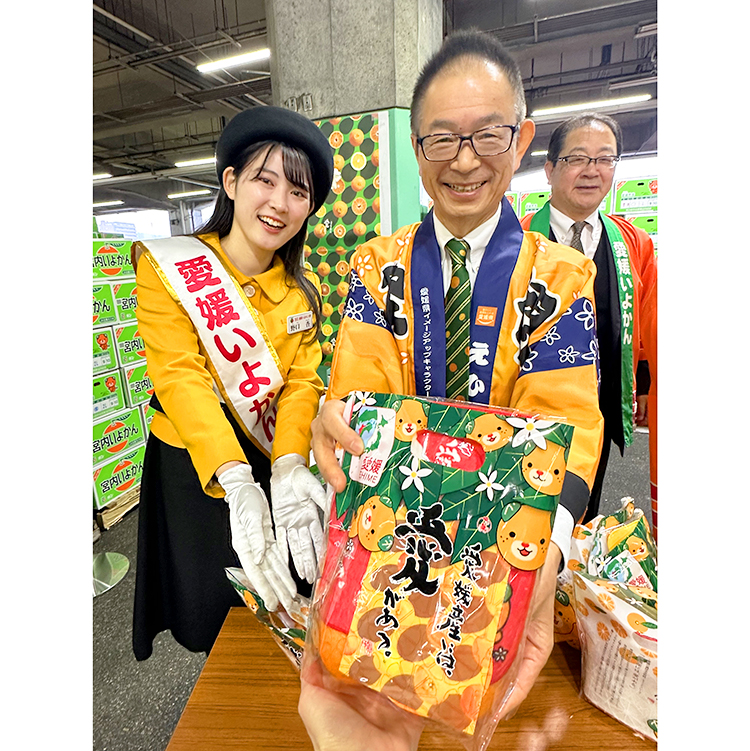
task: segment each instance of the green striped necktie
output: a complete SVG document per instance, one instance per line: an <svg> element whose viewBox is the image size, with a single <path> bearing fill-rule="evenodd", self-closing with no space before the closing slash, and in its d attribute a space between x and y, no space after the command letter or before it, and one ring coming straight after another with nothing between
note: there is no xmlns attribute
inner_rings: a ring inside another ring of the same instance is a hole
<svg viewBox="0 0 750 751"><path fill-rule="evenodd" d="M465 241L453 238L446 245L452 264L452 270L450 283L445 300L446 344L446 398L451 399L468 400L470 319L471 311L471 288L466 263L469 246Z"/></svg>

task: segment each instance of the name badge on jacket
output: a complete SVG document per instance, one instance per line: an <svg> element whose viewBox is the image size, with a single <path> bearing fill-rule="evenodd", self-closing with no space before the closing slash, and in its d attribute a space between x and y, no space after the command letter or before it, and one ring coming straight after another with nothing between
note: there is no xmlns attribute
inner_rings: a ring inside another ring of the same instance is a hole
<svg viewBox="0 0 750 751"><path fill-rule="evenodd" d="M287 316L287 334L293 334L302 331L310 330L313 326L313 314L311 310L296 314Z"/></svg>

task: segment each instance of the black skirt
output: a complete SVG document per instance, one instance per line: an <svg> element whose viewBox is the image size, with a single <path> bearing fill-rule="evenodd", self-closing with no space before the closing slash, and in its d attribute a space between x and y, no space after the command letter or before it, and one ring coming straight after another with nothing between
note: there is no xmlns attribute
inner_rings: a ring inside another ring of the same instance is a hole
<svg viewBox="0 0 750 751"><path fill-rule="evenodd" d="M240 563L231 545L228 507L223 498L214 498L204 493L187 450L170 446L151 434L148 439L141 482L133 628L133 650L137 660L146 660L152 653L152 641L159 632L170 630L175 640L190 651L209 652L222 626L230 607L242 606L242 600L226 577L224 567L239 567ZM249 441L226 409L226 414L236 433L255 478L270 500L270 461ZM309 586L300 580L292 566L292 575L301 594L309 594Z"/></svg>

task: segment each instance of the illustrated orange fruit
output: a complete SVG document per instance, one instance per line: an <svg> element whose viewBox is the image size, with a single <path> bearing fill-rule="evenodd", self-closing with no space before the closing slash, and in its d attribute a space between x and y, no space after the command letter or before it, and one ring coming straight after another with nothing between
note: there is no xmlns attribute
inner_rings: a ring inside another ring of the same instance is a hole
<svg viewBox="0 0 750 751"><path fill-rule="evenodd" d="M604 641L608 641L611 635L609 630L604 623L598 621L597 626L597 632L600 638Z"/></svg>
<svg viewBox="0 0 750 751"><path fill-rule="evenodd" d="M569 559L567 566L570 570L576 571L578 570L582 571L585 570L585 566L579 561L574 559Z"/></svg>
<svg viewBox="0 0 750 751"><path fill-rule="evenodd" d="M339 178L333 181L331 189L336 195L340 195L346 187L343 179Z"/></svg>
<svg viewBox="0 0 750 751"><path fill-rule="evenodd" d="M361 152L355 152L350 159L350 163L352 167L356 170L360 170L366 166L367 162L367 157Z"/></svg>
<svg viewBox="0 0 750 751"><path fill-rule="evenodd" d="M365 199L361 197L356 197L353 201L351 205L353 212L357 215L362 215L366 211L367 207L367 203Z"/></svg>
<svg viewBox="0 0 750 751"><path fill-rule="evenodd" d="M335 117L333 118L332 118L328 121L333 125L337 125L341 122L342 118L340 117Z"/></svg>
<svg viewBox="0 0 750 751"><path fill-rule="evenodd" d="M305 257L309 257L312 253L312 250L308 245L304 245L303 249L304 255Z"/></svg>
<svg viewBox="0 0 750 751"><path fill-rule="evenodd" d="M381 233L381 228L380 223L377 223L374 228L375 233L378 235L382 234Z"/></svg>
<svg viewBox="0 0 750 751"><path fill-rule="evenodd" d="M333 346L330 342L326 341L321 345L321 349L324 356L326 356L332 354L333 350Z"/></svg>
<svg viewBox="0 0 750 751"><path fill-rule="evenodd" d="M337 246L336 249L336 253L342 256L346 255L348 251L348 249L343 246Z"/></svg>
<svg viewBox="0 0 750 751"><path fill-rule="evenodd" d="M322 205L315 213L315 215L319 218L323 218L327 212L327 209L325 205Z"/></svg>
<svg viewBox="0 0 750 751"><path fill-rule="evenodd" d="M325 225L321 223L321 224L316 225L315 230L314 228L314 233L316 237L320 238L324 237L326 233L326 229Z"/></svg>
<svg viewBox="0 0 750 751"><path fill-rule="evenodd" d="M363 190L366 186L366 182L364 178L360 175L356 175L351 182L351 186L354 191L359 192Z"/></svg>
<svg viewBox="0 0 750 751"><path fill-rule="evenodd" d="M360 236L364 235L366 233L367 229L366 225L361 221L359 221L354 224L353 229L355 235Z"/></svg>
<svg viewBox="0 0 750 751"><path fill-rule="evenodd" d="M604 593L598 593L597 598L602 607L610 611L614 610L615 606L614 602L608 594Z"/></svg>
<svg viewBox="0 0 750 751"><path fill-rule="evenodd" d="M337 311L338 309L339 314L343 316L345 311L345 303L343 302L338 306Z"/></svg>
<svg viewBox="0 0 750 751"><path fill-rule="evenodd" d="M342 134L338 131L333 131L329 138L329 142L331 146L335 149L340 147L343 143L343 138Z"/></svg>
<svg viewBox="0 0 750 751"><path fill-rule="evenodd" d="M343 277L349 272L349 264L345 261L339 261L336 265L336 270L339 275Z"/></svg>
<svg viewBox="0 0 750 751"><path fill-rule="evenodd" d="M380 185L379 175L375 175L373 179L373 186L377 189L379 189Z"/></svg>
<svg viewBox="0 0 750 751"><path fill-rule="evenodd" d="M631 612L627 617L627 621L630 626L638 633L643 634L647 631L649 627L645 625L644 619L642 615L636 612Z"/></svg>
<svg viewBox="0 0 750 751"><path fill-rule="evenodd" d="M380 198L379 196L374 198L372 205L373 210L377 213L380 213Z"/></svg>
<svg viewBox="0 0 750 751"><path fill-rule="evenodd" d="M622 638L627 638L628 634L627 630L616 620L611 620L611 625L614 631Z"/></svg>
<svg viewBox="0 0 750 751"><path fill-rule="evenodd" d="M372 128L370 132L370 137L374 142L378 142L379 136L379 128L378 124L375 124Z"/></svg>
<svg viewBox="0 0 750 751"><path fill-rule="evenodd" d="M327 302L322 305L322 313L324 317L329 317L332 315L333 311L333 306L329 303Z"/></svg>
<svg viewBox="0 0 750 751"><path fill-rule="evenodd" d="M379 149L375 149L372 154L371 157L371 161L374 166L379 166Z"/></svg>
<svg viewBox="0 0 750 751"><path fill-rule="evenodd" d="M345 161L344 157L337 153L333 158L333 164L335 169L339 171L345 166Z"/></svg>
<svg viewBox="0 0 750 751"><path fill-rule="evenodd" d="M303 265L305 269L309 270L310 271L314 271L312 265L307 261L305 261Z"/></svg>
<svg viewBox="0 0 750 751"><path fill-rule="evenodd" d="M597 612L602 613L606 613L599 605L589 598L584 598L584 601L588 607Z"/></svg>
<svg viewBox="0 0 750 751"><path fill-rule="evenodd" d="M343 298L347 297L349 286L348 282L342 281L336 288L337 293Z"/></svg>
<svg viewBox="0 0 750 751"><path fill-rule="evenodd" d="M334 229L334 235L339 239L343 238L346 233L346 228L344 225L338 224Z"/></svg>
<svg viewBox="0 0 750 751"><path fill-rule="evenodd" d="M355 147L359 146L363 143L364 139L364 133L358 128L353 128L349 135L349 143Z"/></svg>
<svg viewBox="0 0 750 751"><path fill-rule="evenodd" d="M330 264L324 261L321 261L318 266L317 271L320 276L327 276L330 272L331 269Z"/></svg>
<svg viewBox="0 0 750 751"><path fill-rule="evenodd" d="M335 216L341 218L348 212L348 205L344 201L338 200L333 203L333 212Z"/></svg>

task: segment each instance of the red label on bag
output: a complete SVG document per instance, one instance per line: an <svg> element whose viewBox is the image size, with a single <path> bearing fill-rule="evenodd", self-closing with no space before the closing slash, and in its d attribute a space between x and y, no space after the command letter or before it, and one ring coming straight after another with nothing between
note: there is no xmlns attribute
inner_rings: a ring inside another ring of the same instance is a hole
<svg viewBox="0 0 750 751"><path fill-rule="evenodd" d="M480 443L468 438L458 438L453 436L437 433L430 430L419 430L414 440L422 447L424 459L430 462L451 468L467 471L477 471L483 464L485 460L485 452Z"/></svg>

